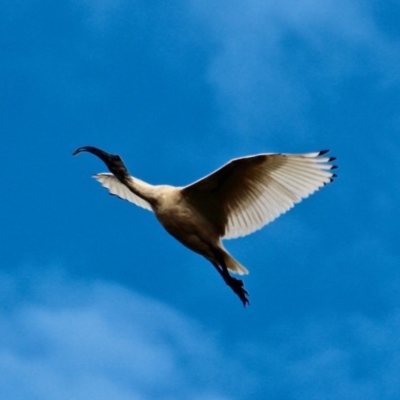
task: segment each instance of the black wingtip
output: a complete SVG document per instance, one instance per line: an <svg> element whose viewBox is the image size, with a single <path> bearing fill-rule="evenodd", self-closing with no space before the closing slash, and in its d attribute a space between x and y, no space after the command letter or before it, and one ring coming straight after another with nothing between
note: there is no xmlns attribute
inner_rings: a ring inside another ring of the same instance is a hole
<svg viewBox="0 0 400 400"><path fill-rule="evenodd" d="M333 170L331 169L336 169L339 167L337 165L334 165L329 169Z"/></svg>
<svg viewBox="0 0 400 400"><path fill-rule="evenodd" d="M329 157L328 161L331 162L329 161L334 161L338 158L334 157Z"/></svg>
<svg viewBox="0 0 400 400"><path fill-rule="evenodd" d="M327 149L329 150L324 150L320 151L318 155L320 155L318 156L326 154L331 150Z"/></svg>
<svg viewBox="0 0 400 400"><path fill-rule="evenodd" d="M336 179L338 175L337 174L333 174L330 178L330 183L332 183L335 179L335 177Z"/></svg>
<svg viewBox="0 0 400 400"><path fill-rule="evenodd" d="M324 186L328 185L328 184L333 182L338 175L336 174L332 174L330 178L329 176L329 180L328 182L324 182L323 185Z"/></svg>

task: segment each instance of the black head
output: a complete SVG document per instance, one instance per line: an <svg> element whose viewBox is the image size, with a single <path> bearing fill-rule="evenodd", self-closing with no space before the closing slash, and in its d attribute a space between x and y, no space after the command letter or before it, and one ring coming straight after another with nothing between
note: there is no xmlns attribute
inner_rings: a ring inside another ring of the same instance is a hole
<svg viewBox="0 0 400 400"><path fill-rule="evenodd" d="M85 146L77 149L73 152L74 156L82 152L88 152L95 155L101 159L106 165L111 173L112 173L120 180L124 179L125 177L130 176L124 163L119 155L110 154L102 150L95 147L89 146Z"/></svg>

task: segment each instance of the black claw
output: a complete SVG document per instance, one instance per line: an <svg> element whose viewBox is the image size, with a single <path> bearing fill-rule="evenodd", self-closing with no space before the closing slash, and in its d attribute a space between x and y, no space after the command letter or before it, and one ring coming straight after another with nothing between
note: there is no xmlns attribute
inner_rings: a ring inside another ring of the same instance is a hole
<svg viewBox="0 0 400 400"><path fill-rule="evenodd" d="M228 284L231 288L238 296L242 302L244 307L245 307L250 304L250 303L247 296L248 296L248 292L244 289L244 284L242 280L231 277Z"/></svg>
<svg viewBox="0 0 400 400"><path fill-rule="evenodd" d="M224 281L233 291L240 299L245 307L250 304L248 297L248 292L244 288L244 284L242 280L234 278L230 275L228 270L224 262L223 258L217 250L213 248L212 244L209 244L210 249L214 252L216 260L219 260L219 264L217 261L210 260L212 264L223 279Z"/></svg>

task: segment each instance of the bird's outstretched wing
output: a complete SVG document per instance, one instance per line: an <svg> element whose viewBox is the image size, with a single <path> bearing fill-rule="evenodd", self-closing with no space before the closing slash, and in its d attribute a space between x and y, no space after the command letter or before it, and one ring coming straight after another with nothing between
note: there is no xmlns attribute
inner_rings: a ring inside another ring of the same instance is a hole
<svg viewBox="0 0 400 400"><path fill-rule="evenodd" d="M111 194L119 197L145 209L152 211L152 208L150 204L129 190L128 187L123 184L111 173L102 173L92 176L101 183L103 187L107 188Z"/></svg>
<svg viewBox="0 0 400 400"><path fill-rule="evenodd" d="M330 170L336 167L329 163L335 158L323 157L328 151L322 151L313 153L299 154L262 154L234 159L209 175L181 189L183 196L205 216L215 227L221 236L228 239L246 235L264 226L323 186L332 181L335 176Z"/></svg>

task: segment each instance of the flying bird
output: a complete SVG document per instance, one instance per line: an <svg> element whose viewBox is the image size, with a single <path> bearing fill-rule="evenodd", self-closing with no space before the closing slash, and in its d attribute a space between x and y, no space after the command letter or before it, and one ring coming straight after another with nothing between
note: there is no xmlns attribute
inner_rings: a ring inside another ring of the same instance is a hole
<svg viewBox="0 0 400 400"><path fill-rule="evenodd" d="M74 150L73 155L83 152L88 152L98 156L106 165L111 173L100 173L93 176L112 194L153 212L163 227L176 239L191 250L203 256L210 261L226 283L240 299L245 307L250 302L242 280L231 276L230 272L243 275L249 271L230 255L223 245L220 239L229 239L247 235L259 229L290 209L296 204L333 180L336 175L330 171L338 167L330 163L336 158L326 156L327 150L302 154L289 154L267 153L233 159L212 173L187 186L177 187L166 185L152 185L130 175L124 163L119 155L111 154L92 146L85 146Z"/></svg>

